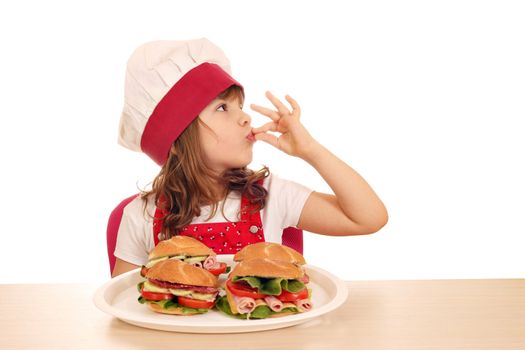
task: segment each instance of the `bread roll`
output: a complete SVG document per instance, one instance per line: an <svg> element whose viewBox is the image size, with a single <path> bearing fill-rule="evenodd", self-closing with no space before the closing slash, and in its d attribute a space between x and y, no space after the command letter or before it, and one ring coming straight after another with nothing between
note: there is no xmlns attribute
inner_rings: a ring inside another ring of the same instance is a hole
<svg viewBox="0 0 525 350"><path fill-rule="evenodd" d="M304 276L304 273L301 267L289 262L269 259L265 258L257 258L253 259L244 260L238 263L230 273L230 278L237 276L251 276L267 278L275 278L298 279Z"/></svg>
<svg viewBox="0 0 525 350"><path fill-rule="evenodd" d="M175 255L198 256L210 255L215 254L212 249L196 239L191 237L178 235L166 240L160 241L154 249L149 253L148 259L151 260L162 257Z"/></svg>
<svg viewBox="0 0 525 350"><path fill-rule="evenodd" d="M241 261L253 258L267 258L275 260L280 260L302 265L306 263L305 259L299 252L289 247L277 243L267 242L260 242L246 246L234 255L234 261Z"/></svg>
<svg viewBox="0 0 525 350"><path fill-rule="evenodd" d="M160 306L156 304L150 304L152 303L148 304L148 305L150 309L158 313L168 314L175 315L190 316L195 315L201 313L184 313L183 314L182 307L174 307L167 309L165 309Z"/></svg>
<svg viewBox="0 0 525 350"><path fill-rule="evenodd" d="M156 279L167 282L174 283L207 287L218 288L218 280L216 276L206 270L178 260L170 260L161 261L150 268L145 277L149 279Z"/></svg>

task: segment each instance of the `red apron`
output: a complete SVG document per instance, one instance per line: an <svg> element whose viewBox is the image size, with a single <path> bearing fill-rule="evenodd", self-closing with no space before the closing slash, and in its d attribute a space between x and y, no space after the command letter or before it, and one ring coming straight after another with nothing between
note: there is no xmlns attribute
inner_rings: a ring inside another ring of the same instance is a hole
<svg viewBox="0 0 525 350"><path fill-rule="evenodd" d="M190 236L202 242L212 249L217 254L234 254L247 245L265 241L264 236L263 228L260 215L260 210L250 216L250 201L243 195L241 199L241 220L237 222L202 223L190 224L183 228L179 235ZM160 240L166 239L164 235L161 231L164 214L163 210L156 208L153 226L153 237L156 246Z"/></svg>

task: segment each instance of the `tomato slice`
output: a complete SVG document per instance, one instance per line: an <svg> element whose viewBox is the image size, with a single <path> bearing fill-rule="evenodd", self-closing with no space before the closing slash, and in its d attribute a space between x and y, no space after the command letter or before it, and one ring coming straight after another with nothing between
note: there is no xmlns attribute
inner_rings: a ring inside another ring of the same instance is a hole
<svg viewBox="0 0 525 350"><path fill-rule="evenodd" d="M223 262L221 262L219 267L215 269L209 269L208 271L214 275L218 276L219 275L225 272L227 268L227 264Z"/></svg>
<svg viewBox="0 0 525 350"><path fill-rule="evenodd" d="M305 287L303 290L296 293L289 292L285 290L283 290L281 294L275 297L278 299L283 302L292 302L298 300L307 299L308 297L308 289Z"/></svg>
<svg viewBox="0 0 525 350"><path fill-rule="evenodd" d="M144 292L144 288L141 293L144 298L148 300L155 301L165 300L169 300L173 298L173 295L170 293L161 293L145 291Z"/></svg>
<svg viewBox="0 0 525 350"><path fill-rule="evenodd" d="M227 288L229 289L231 293L237 296L244 297L249 297L255 299L262 299L267 295L265 294L259 293L257 289L256 288L252 288L248 286L232 282L229 278L226 283Z"/></svg>
<svg viewBox="0 0 525 350"><path fill-rule="evenodd" d="M180 296L178 298L178 304L182 305L183 306L194 308L206 308L208 309L212 307L215 303L215 301L210 301L193 299Z"/></svg>

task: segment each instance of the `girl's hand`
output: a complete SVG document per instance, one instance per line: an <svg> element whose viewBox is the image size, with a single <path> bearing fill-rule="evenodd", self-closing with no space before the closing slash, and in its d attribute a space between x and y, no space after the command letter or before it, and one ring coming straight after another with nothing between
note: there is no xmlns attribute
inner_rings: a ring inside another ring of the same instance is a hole
<svg viewBox="0 0 525 350"><path fill-rule="evenodd" d="M265 95L277 109L277 111L253 104L249 105L252 109L268 117L273 120L260 127L251 129L256 139L270 144L291 156L295 156L304 159L311 149L315 146L317 142L308 132L300 122L300 108L298 104L294 99L287 95L285 97L292 107L292 112L278 99L268 91ZM282 133L278 137L267 132L270 131Z"/></svg>

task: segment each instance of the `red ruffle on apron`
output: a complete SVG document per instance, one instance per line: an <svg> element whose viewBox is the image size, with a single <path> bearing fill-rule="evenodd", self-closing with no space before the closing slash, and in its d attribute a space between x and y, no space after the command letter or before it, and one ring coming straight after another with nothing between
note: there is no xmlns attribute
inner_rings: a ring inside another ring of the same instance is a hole
<svg viewBox="0 0 525 350"><path fill-rule="evenodd" d="M236 222L200 223L194 224L190 224L183 228L179 235L190 236L202 242L212 249L217 254L234 254L247 245L265 241L264 236L263 228L260 215L260 210L250 216L250 200L243 195L241 199L241 220ZM165 239L163 233L161 233L162 223L165 213L162 209L156 208L153 226L153 237L156 246L160 240Z"/></svg>

